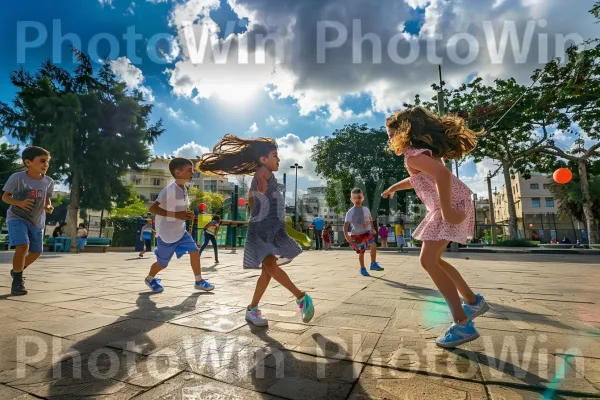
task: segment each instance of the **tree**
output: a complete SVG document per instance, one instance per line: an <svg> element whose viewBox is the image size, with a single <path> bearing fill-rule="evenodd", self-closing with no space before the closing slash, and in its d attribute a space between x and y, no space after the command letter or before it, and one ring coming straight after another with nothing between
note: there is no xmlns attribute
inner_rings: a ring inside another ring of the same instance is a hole
<svg viewBox="0 0 600 400"><path fill-rule="evenodd" d="M222 195L215 193L202 191L196 188L189 189L190 206L192 210L196 209L199 204L203 203L207 205L207 213L218 213L222 208L224 199Z"/></svg>
<svg viewBox="0 0 600 400"><path fill-rule="evenodd" d="M137 194L134 188L130 187L130 193L127 201L119 207L111 210L111 217L138 217L145 216L149 212L148 208L143 201Z"/></svg>
<svg viewBox="0 0 600 400"><path fill-rule="evenodd" d="M97 75L95 75L89 57L74 49L78 65L73 72L58 67L47 61L34 75L22 69L11 73L11 81L18 90L12 107L0 102L0 127L24 143L41 146L49 150L52 156L49 175L70 185L70 203L67 223L70 236L74 239L76 234L78 210L82 207L94 209L110 209L112 201L127 198L128 192L119 178L128 169L141 169L148 161L150 156L149 147L163 132L161 120L151 126L149 120L153 105L145 103L142 94L135 89L130 95L124 83L118 82L111 68L110 60L105 60Z"/></svg>
<svg viewBox="0 0 600 400"><path fill-rule="evenodd" d="M316 172L327 179L326 200L329 207L333 207L337 213L346 212L350 207L350 193L353 187L357 186L361 188L365 195L365 205L369 207L373 216L390 213L390 207L394 212L397 208L396 201L404 205L405 193L398 193L391 202L391 208L389 199L381 199L381 193L391 184L403 179L408 176L404 166L402 157L397 157L387 150L387 133L384 127L376 129L368 128L366 124L351 124L333 132L332 136L319 139L318 143L313 147L311 159L317 164Z"/></svg>
<svg viewBox="0 0 600 400"><path fill-rule="evenodd" d="M0 189L2 188L10 176L14 173L24 169L23 165L20 161L21 158L17 146L12 146L7 143L2 143L0 146ZM5 220L7 211L10 206L0 200L0 222ZM0 228L4 224L0 223Z"/></svg>

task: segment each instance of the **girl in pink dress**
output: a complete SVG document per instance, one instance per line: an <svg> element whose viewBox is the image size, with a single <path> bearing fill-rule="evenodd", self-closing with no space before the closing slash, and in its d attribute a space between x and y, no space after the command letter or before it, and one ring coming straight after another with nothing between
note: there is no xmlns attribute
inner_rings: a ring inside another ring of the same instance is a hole
<svg viewBox="0 0 600 400"><path fill-rule="evenodd" d="M449 306L454 322L445 334L436 340L439 347L452 348L480 337L473 323L473 319L489 310L489 306L481 295L473 292L455 268L441 258L450 241L465 244L468 237L472 237L474 226L474 212L471 201L472 191L444 166L443 159L457 159L463 157L475 148L478 134L468 129L463 119L452 115L441 117L419 107L408 110L399 110L386 120L390 148L398 156L403 154L405 158L405 165L410 177L393 185L381 195L385 198L392 197L396 191L414 188L417 195L425 205L429 212L412 236L423 241L420 259L421 265L428 273ZM463 299L461 304L459 292Z"/></svg>

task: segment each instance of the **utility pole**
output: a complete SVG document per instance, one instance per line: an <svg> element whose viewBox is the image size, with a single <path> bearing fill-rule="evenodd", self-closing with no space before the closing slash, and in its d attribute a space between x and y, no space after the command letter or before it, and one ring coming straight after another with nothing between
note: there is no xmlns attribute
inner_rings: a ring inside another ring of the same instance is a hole
<svg viewBox="0 0 600 400"><path fill-rule="evenodd" d="M286 196L286 173L283 173L283 184L284 188L283 190L284 208L284 214L285 214Z"/></svg>
<svg viewBox="0 0 600 400"><path fill-rule="evenodd" d="M496 244L497 240L496 232L495 219L494 207L492 194L491 181L491 171L488 171L488 174L486 180L487 180L488 192L489 203L490 207L491 223L491 232L492 244Z"/></svg>
<svg viewBox="0 0 600 400"><path fill-rule="evenodd" d="M438 65L439 82L440 88L438 95L438 112L440 116L445 115L445 107L443 91L443 84L441 66L442 65ZM458 252L459 250L458 243L451 242L451 248L450 248L452 252ZM445 165L452 175L452 160L446 160Z"/></svg>

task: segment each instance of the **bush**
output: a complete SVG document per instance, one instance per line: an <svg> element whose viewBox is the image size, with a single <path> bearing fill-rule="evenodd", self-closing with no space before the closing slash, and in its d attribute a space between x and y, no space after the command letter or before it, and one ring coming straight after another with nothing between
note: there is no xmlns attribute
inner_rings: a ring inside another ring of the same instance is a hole
<svg viewBox="0 0 600 400"><path fill-rule="evenodd" d="M137 217L110 217L106 219L106 224L114 227L113 237L112 239L111 246L116 247L130 247L136 245Z"/></svg>
<svg viewBox="0 0 600 400"><path fill-rule="evenodd" d="M503 240L498 242L496 246L509 247L537 247L537 244L531 242L526 239L515 239L513 240Z"/></svg>

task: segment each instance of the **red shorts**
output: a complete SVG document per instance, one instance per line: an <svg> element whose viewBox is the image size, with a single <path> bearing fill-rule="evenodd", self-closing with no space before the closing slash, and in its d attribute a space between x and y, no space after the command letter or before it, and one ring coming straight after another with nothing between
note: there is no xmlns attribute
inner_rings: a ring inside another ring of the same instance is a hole
<svg viewBox="0 0 600 400"><path fill-rule="evenodd" d="M352 241L351 245L358 254L365 252L367 248L370 244L375 243L375 238L373 232L366 232L366 233L355 235L351 235Z"/></svg>

